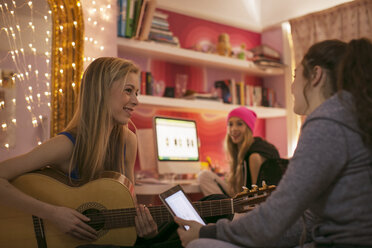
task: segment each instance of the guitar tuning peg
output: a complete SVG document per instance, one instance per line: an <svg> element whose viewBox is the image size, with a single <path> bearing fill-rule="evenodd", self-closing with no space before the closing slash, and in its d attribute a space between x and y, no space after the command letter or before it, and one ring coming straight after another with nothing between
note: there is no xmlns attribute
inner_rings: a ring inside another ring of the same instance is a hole
<svg viewBox="0 0 372 248"><path fill-rule="evenodd" d="M254 184L252 184L252 189L249 191L252 192L258 191L258 186Z"/></svg>
<svg viewBox="0 0 372 248"><path fill-rule="evenodd" d="M265 181L264 179L262 182L262 189L267 189L268 187L268 186Z"/></svg>

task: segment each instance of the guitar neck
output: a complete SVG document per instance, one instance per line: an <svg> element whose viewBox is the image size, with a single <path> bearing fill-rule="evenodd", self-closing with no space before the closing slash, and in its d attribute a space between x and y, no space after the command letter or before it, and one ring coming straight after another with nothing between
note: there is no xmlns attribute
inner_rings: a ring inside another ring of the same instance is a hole
<svg viewBox="0 0 372 248"><path fill-rule="evenodd" d="M233 213L233 207L231 199L222 199L224 200L201 201L197 202L193 202L194 207L197 209L201 217L207 217L224 215ZM173 220L173 218L165 206L162 205L160 206L149 207L150 212L154 219L157 224L165 222L169 222Z"/></svg>
<svg viewBox="0 0 372 248"><path fill-rule="evenodd" d="M136 216L136 210L133 208L126 208L128 209L123 209L105 210L99 213L86 214L91 218L91 222L89 224L92 226L98 225L98 223L105 223L104 226L105 229L110 229L114 228L135 226L134 216ZM232 208L233 207L231 199L222 199L224 200L202 201L198 202L194 202L193 204L199 212L202 217L218 216L220 215L231 214L233 213ZM152 206L148 207L151 214L154 220L158 225L165 222L169 222L173 221L173 218L166 207L163 204L158 206Z"/></svg>

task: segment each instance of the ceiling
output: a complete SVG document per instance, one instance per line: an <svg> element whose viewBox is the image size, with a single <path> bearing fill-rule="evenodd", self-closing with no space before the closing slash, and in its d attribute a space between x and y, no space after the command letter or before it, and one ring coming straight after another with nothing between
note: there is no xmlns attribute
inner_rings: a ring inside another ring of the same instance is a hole
<svg viewBox="0 0 372 248"><path fill-rule="evenodd" d="M253 31L260 32L265 29L296 17L299 17L314 12L326 9L353 0L228 0L169 0L157 0L159 8L162 8L183 14L190 15L196 17L245 29Z"/></svg>

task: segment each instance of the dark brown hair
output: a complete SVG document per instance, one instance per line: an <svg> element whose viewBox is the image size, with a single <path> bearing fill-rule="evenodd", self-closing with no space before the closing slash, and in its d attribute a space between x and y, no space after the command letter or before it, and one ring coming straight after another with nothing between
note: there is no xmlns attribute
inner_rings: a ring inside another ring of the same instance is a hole
<svg viewBox="0 0 372 248"><path fill-rule="evenodd" d="M359 127L362 133L362 138L365 144L372 149L372 45L371 41L365 38L356 39L349 42L344 58L340 66L338 87L341 91L343 89L348 91L353 95L354 105L354 109L358 122Z"/></svg>
<svg viewBox="0 0 372 248"><path fill-rule="evenodd" d="M347 43L343 42L339 40L324 40L326 41L319 42L311 46L305 55L302 61L303 69L303 74L304 78L308 80L304 87L303 92L305 100L308 105L308 100L306 94L307 88L308 90L310 80L313 74L313 70L315 66L320 66L327 74L327 81L324 86L323 91L324 96L326 99L333 95L333 94L337 92L337 85L338 71L337 69L346 51Z"/></svg>

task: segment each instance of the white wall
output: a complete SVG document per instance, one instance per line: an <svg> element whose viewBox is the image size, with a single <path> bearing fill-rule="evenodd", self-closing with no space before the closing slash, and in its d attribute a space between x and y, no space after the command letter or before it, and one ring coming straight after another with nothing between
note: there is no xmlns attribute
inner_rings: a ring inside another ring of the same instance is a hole
<svg viewBox="0 0 372 248"><path fill-rule="evenodd" d="M330 8L343 3L353 1L351 0L295 0L261 0L261 9L260 13L261 19L261 27L266 28L273 25L279 24L290 19L298 17L314 12Z"/></svg>
<svg viewBox="0 0 372 248"><path fill-rule="evenodd" d="M179 13L224 24L252 31L260 32L261 30L260 18L261 0L190 0L157 0L159 8L162 8Z"/></svg>
<svg viewBox="0 0 372 248"><path fill-rule="evenodd" d="M195 17L229 25L248 30L259 32L268 27L279 24L284 21L314 12L326 9L353 0L228 0L158 0L158 7L183 14L190 15Z"/></svg>

